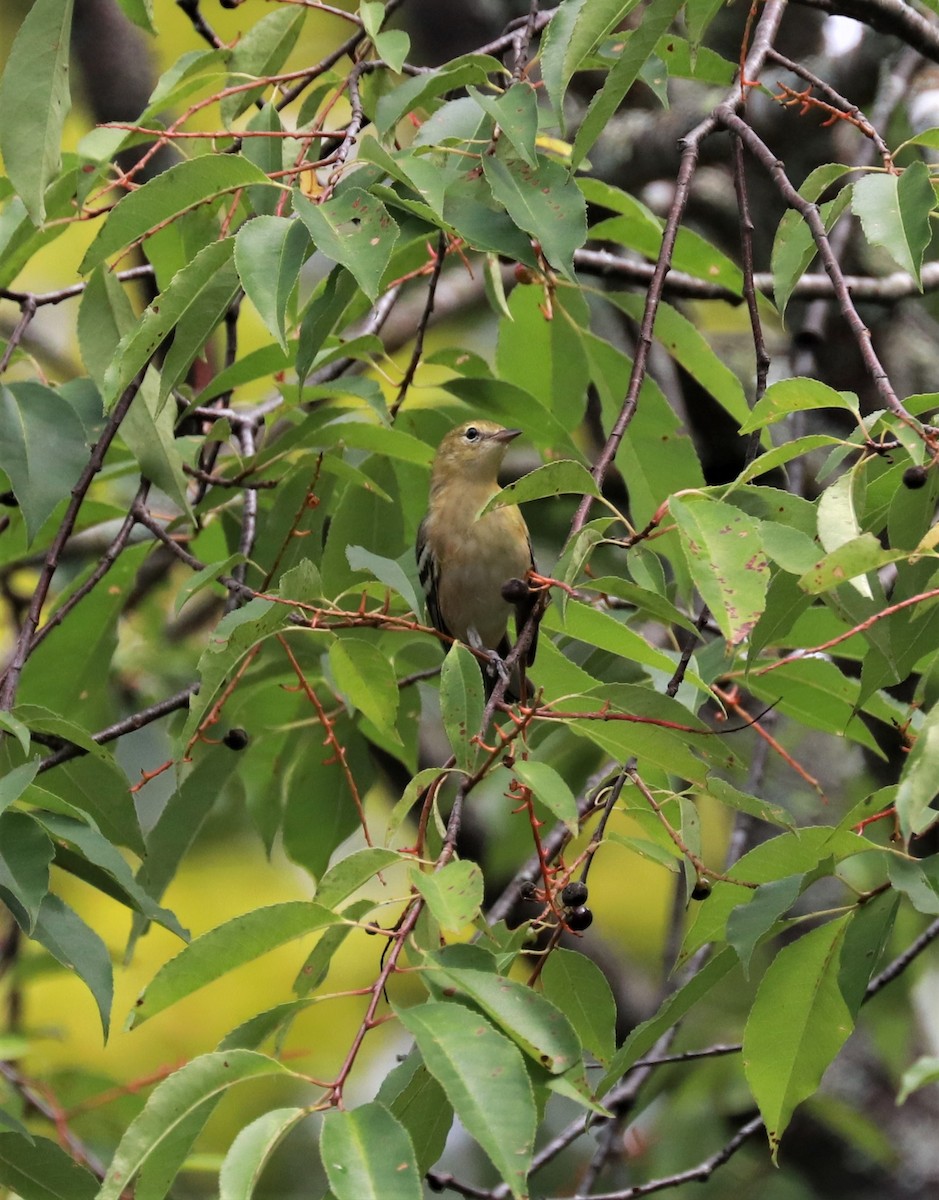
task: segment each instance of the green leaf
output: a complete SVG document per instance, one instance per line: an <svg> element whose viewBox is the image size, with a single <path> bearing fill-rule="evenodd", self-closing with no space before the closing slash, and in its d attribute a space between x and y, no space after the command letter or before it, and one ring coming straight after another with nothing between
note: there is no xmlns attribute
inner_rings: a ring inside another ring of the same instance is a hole
<svg viewBox="0 0 939 1200"><path fill-rule="evenodd" d="M355 891L377 874L401 859L399 851L378 847L367 847L345 855L322 876L316 889L316 901L322 907L334 910Z"/></svg>
<svg viewBox="0 0 939 1200"><path fill-rule="evenodd" d="M483 970L447 965L456 955L445 950L437 954L434 976L440 975L451 985L471 1000L515 1042L525 1054L552 1074L562 1074L581 1061L581 1046L573 1026L563 1012L544 996L518 981Z"/></svg>
<svg viewBox="0 0 939 1200"><path fill-rule="evenodd" d="M88 280L80 302L77 326L78 338L84 364L99 390L103 388L105 375L119 343L135 323L136 319L131 303L123 286L112 272L103 265L98 265Z"/></svg>
<svg viewBox="0 0 939 1200"><path fill-rule="evenodd" d="M490 96L472 87L467 88L468 93L493 120L502 137L506 138L519 157L532 169L537 169L538 165L535 146L538 129L538 110L535 90L528 81L523 80L515 83L500 96Z"/></svg>
<svg viewBox="0 0 939 1200"><path fill-rule="evenodd" d="M41 760L37 758L24 763L8 772L0 779L0 814L21 795L35 778ZM28 750L28 743L24 750Z"/></svg>
<svg viewBox="0 0 939 1200"><path fill-rule="evenodd" d="M489 76L495 74L505 77L508 73L497 59L483 55L467 55L456 59L436 70L425 72L409 78L389 92L382 95L376 109L375 122L380 134L385 135L409 112L426 106L428 102L443 94L472 83L484 86L490 83Z"/></svg>
<svg viewBox="0 0 939 1200"><path fill-rule="evenodd" d="M112 406L137 373L149 362L171 331L178 327L177 334L161 370L160 397L161 404L181 378L227 310L239 286L233 262L234 240L230 238L207 245L189 264L175 274L166 288L151 304L130 332L123 338L105 375L103 399L107 409Z"/></svg>
<svg viewBox="0 0 939 1200"><path fill-rule="evenodd" d="M601 88L593 97L575 138L571 165L574 170L580 165L610 120L654 49L660 37L665 34L682 5L683 0L658 0L646 6L639 26L623 36L623 46L612 68L608 73Z"/></svg>
<svg viewBox="0 0 939 1200"><path fill-rule="evenodd" d="M0 387L0 466L8 478L23 514L30 544L58 504L68 496L87 462L88 454L82 422L70 404L61 394L38 382L24 381Z"/></svg>
<svg viewBox="0 0 939 1200"><path fill-rule="evenodd" d="M924 162L917 160L903 170L902 175L871 173L854 184L852 207L859 218L868 241L885 249L901 268L913 276L922 291L921 270L924 253L932 238L931 215L936 206L936 197L930 179L929 169Z"/></svg>
<svg viewBox="0 0 939 1200"><path fill-rule="evenodd" d="M863 559L865 548L870 546L869 540L863 537L854 499L855 476L853 472L846 472L822 493L817 505L818 525L818 537L824 549L830 553L840 550L849 561ZM869 600L873 598L873 588L863 574L846 579L858 593ZM855 546L861 554L854 554ZM840 560L836 557L835 561L836 567Z"/></svg>
<svg viewBox="0 0 939 1200"><path fill-rule="evenodd" d="M491 188L494 199L503 206L516 225L538 240L547 260L569 279L573 279L573 252L581 247L586 239L586 207L583 195L569 172L559 163L537 154L537 166L532 167L511 148L500 140L494 154L484 154L482 160L484 174Z"/></svg>
<svg viewBox="0 0 939 1200"><path fill-rule="evenodd" d="M82 273L87 273L113 253L135 243L157 227L214 198L247 186L260 184L272 186L266 175L243 156L224 154L207 154L178 164L149 180L141 187L125 195L115 206L87 252L80 268Z"/></svg>
<svg viewBox="0 0 939 1200"><path fill-rule="evenodd" d="M279 72L296 43L306 16L306 9L285 7L268 13L252 24L238 41L231 56L229 87L243 85L246 81L245 77L267 77ZM256 87L222 97L220 107L223 123L227 127L259 98L270 84L265 83Z"/></svg>
<svg viewBox="0 0 939 1200"><path fill-rule="evenodd" d="M771 265L777 309L784 315L794 287L817 254L817 246L812 232L801 213L790 209L784 215L777 229L771 254ZM838 164L825 164L810 173L799 190L804 199L814 202L829 187L852 168ZM825 229L828 233L846 208L851 196L851 186L842 188L834 199L820 206L819 211Z"/></svg>
<svg viewBox="0 0 939 1200"><path fill-rule="evenodd" d="M932 826L939 816L939 812L931 806L937 794L937 780L939 776L939 705L934 705L929 711L910 752L903 763L896 803L897 813L904 838L920 834Z"/></svg>
<svg viewBox="0 0 939 1200"><path fill-rule="evenodd" d="M379 729L398 741L395 723L399 701L399 693L394 668L388 657L373 644L361 638L342 636L333 641L329 649L329 664L337 685L351 707L360 711Z"/></svg>
<svg viewBox="0 0 939 1200"><path fill-rule="evenodd" d="M778 1153L780 1141L796 1106L815 1092L825 1071L853 1030L854 1018L839 983L842 949L854 913L850 912L810 931L780 950L763 977L747 1021L743 1045L743 1061L747 1080L764 1120L774 1161Z"/></svg>
<svg viewBox="0 0 939 1200"><path fill-rule="evenodd" d="M559 5L542 39L541 54L542 77L554 110L555 117L563 132L564 122L563 100L571 79L576 72L584 67L585 62L601 42L636 6L637 0L568 0Z"/></svg>
<svg viewBox="0 0 939 1200"><path fill-rule="evenodd" d="M371 39L377 54L393 72L400 72L410 48L410 38L403 30L381 30L386 16L386 7L380 0L363 0L359 7L359 12L362 18L364 28Z"/></svg>
<svg viewBox="0 0 939 1200"><path fill-rule="evenodd" d="M263 1171L271 1156L287 1134L309 1115L309 1109L292 1107L269 1110L240 1130L231 1145L223 1161L219 1175L219 1200L250 1200Z"/></svg>
<svg viewBox="0 0 939 1200"><path fill-rule="evenodd" d="M564 778L548 763L532 759L516 761L512 769L517 778L531 789L537 800L547 808L554 816L563 821L572 834L576 834L579 826L579 818L576 797Z"/></svg>
<svg viewBox="0 0 939 1200"><path fill-rule="evenodd" d="M717 355L705 337L691 321L671 305L661 302L656 313L655 337L682 368L706 390L742 427L747 423L751 415L744 389L738 377ZM608 293L606 298L617 307L631 315L637 322L641 320L644 308L644 297L640 296Z"/></svg>
<svg viewBox="0 0 939 1200"><path fill-rule="evenodd" d="M195 939L178 954L162 966L141 995L128 1021L128 1027L133 1028L195 991L239 966L254 960L274 948L335 923L339 919L321 905L304 901L290 901L260 908L228 921Z"/></svg>
<svg viewBox="0 0 939 1200"><path fill-rule="evenodd" d="M70 94L68 80L70 35L74 0L34 0L16 35L0 81L0 148L6 172L26 207L34 224L39 226L46 219L45 190L61 168L60 148L63 128L70 106Z"/></svg>
<svg viewBox="0 0 939 1200"><path fill-rule="evenodd" d="M274 1075L292 1077L294 1073L272 1058L249 1050L235 1049L206 1054L193 1059L171 1075L154 1089L141 1112L128 1126L115 1152L96 1200L119 1200L133 1179L166 1140L206 1101L217 1096L235 1084L253 1078Z"/></svg>
<svg viewBox="0 0 939 1200"><path fill-rule="evenodd" d="M920 1058L904 1072L897 1097L897 1104L904 1104L911 1094L923 1087L939 1081L939 1057L925 1056Z"/></svg>
<svg viewBox="0 0 939 1200"><path fill-rule="evenodd" d="M49 870L54 854L54 848L48 836L28 813L17 811L0 812L0 895L26 933L32 935L41 905L49 890Z"/></svg>
<svg viewBox="0 0 939 1200"><path fill-rule="evenodd" d="M161 402L156 374L152 370L147 372L136 397L121 424L121 438L134 456L140 469L141 475L163 490L185 514L191 516L187 481L183 469L183 457L176 440L175 409Z"/></svg>
<svg viewBox="0 0 939 1200"><path fill-rule="evenodd" d="M293 984L293 991L300 997L304 997L319 986L327 977L334 957L350 934L356 929L355 924L344 924L328 928L319 938L298 972ZM364 898L348 905L343 911L343 917L350 922L358 921L374 908L374 901Z"/></svg>
<svg viewBox="0 0 939 1200"><path fill-rule="evenodd" d="M532 1087L521 1054L512 1042L496 1031L484 1017L458 1004L430 1002L405 1010L396 1010L401 1023L415 1038L428 1070L438 1080L466 1130L485 1152L517 1200L527 1197L526 1181L531 1160L536 1124L536 1115Z"/></svg>
<svg viewBox="0 0 939 1200"><path fill-rule="evenodd" d="M783 419L795 412L831 408L858 413L858 399L853 393L836 391L820 381L809 378L791 378L771 384L752 410L748 419L741 427L740 433L747 433Z"/></svg>
<svg viewBox="0 0 939 1200"><path fill-rule="evenodd" d="M440 694L441 713L448 739L458 767L470 771L479 753L478 746L470 741L479 731L485 706L483 683L480 665L470 650L460 642L454 642L447 654L441 671Z"/></svg>
<svg viewBox="0 0 939 1200"><path fill-rule="evenodd" d="M12 1191L23 1200L95 1200L98 1188L98 1180L52 1140L40 1137L29 1140L14 1133L0 1132L0 1185Z"/></svg>
<svg viewBox="0 0 939 1200"><path fill-rule="evenodd" d="M350 567L356 571L366 571L392 591L403 598L410 611L416 614L421 612L421 606L414 588L399 562L373 553L362 546L351 545L346 547L346 557Z"/></svg>
<svg viewBox="0 0 939 1200"><path fill-rule="evenodd" d="M588 495L599 498L602 493L588 470L575 460L558 460L546 464L526 474L519 480L503 488L489 500L479 514L481 516L497 508L565 494Z"/></svg>
<svg viewBox="0 0 939 1200"><path fill-rule="evenodd" d="M868 531L844 542L818 561L799 578L799 586L811 594L819 594L837 588L843 584L861 579L867 574L893 562L901 561L909 558L909 552L904 550L892 551L883 549L878 538Z"/></svg>
<svg viewBox="0 0 939 1200"><path fill-rule="evenodd" d="M31 815L57 843L56 865L65 867L78 877L83 875L80 865L82 861L101 871L105 878L96 877L95 882L99 890L116 898L133 908L148 920L158 923L183 940L188 940L188 934L180 925L173 913L157 904L135 879L127 862L114 845L100 834L97 828L65 815L35 809ZM71 849L78 861L62 857L62 850L67 847Z"/></svg>
<svg viewBox="0 0 939 1200"><path fill-rule="evenodd" d="M414 864L409 873L411 881L424 899L434 918L444 932L457 934L478 917L483 898L483 876L479 867L474 863L467 861L455 861L447 864L440 870L432 873L424 873Z"/></svg>
<svg viewBox="0 0 939 1200"><path fill-rule="evenodd" d="M239 230L235 241L234 262L243 287L268 329L286 352L286 309L310 244L309 234L302 222L281 217L263 215L250 220Z"/></svg>
<svg viewBox="0 0 939 1200"><path fill-rule="evenodd" d="M888 872L891 884L896 890L904 893L917 911L933 916L939 915L939 864L933 856L921 861L914 861L891 854L888 858Z"/></svg>
<svg viewBox="0 0 939 1200"><path fill-rule="evenodd" d="M685 984L666 998L655 1015L635 1027L614 1056L604 1077L597 1089L597 1094L601 1095L622 1077L629 1068L651 1051L663 1033L674 1025L737 964L737 957L731 947L725 946L708 960Z"/></svg>
<svg viewBox="0 0 939 1200"><path fill-rule="evenodd" d="M728 504L701 496L690 495L680 499L673 497L668 510L678 525L683 550L695 583L729 644L736 645L746 639L763 612L770 575L769 565L762 548L759 522Z"/></svg>
<svg viewBox="0 0 939 1200"><path fill-rule="evenodd" d="M384 1080L378 1094L379 1101L384 1102L409 1133L413 1144L420 1172L424 1175L438 1160L444 1151L453 1120L453 1109L439 1082L432 1076L421 1062L419 1053L414 1049Z"/></svg>
<svg viewBox="0 0 939 1200"><path fill-rule="evenodd" d="M585 955L557 947L549 955L541 976L545 996L567 1016L582 1044L604 1066L612 1059L615 1048L616 1004L608 981L598 966Z"/></svg>
<svg viewBox="0 0 939 1200"><path fill-rule="evenodd" d="M804 879L804 875L795 875L763 883L751 893L747 902L738 904L730 914L727 924L727 939L737 952L745 974L748 978L751 958L759 940L771 930L779 919L785 914L800 894Z"/></svg>
<svg viewBox="0 0 939 1200"><path fill-rule="evenodd" d="M333 1195L338 1200L421 1200L423 1190L412 1143L407 1132L398 1120L380 1103L370 1101L350 1111L330 1111L324 1117L321 1131L320 1152Z"/></svg>
<svg viewBox="0 0 939 1200"><path fill-rule="evenodd" d="M78 915L54 894L48 893L43 900L32 936L62 965L75 972L91 991L98 1008L105 1040L108 1036L113 990L113 978L109 951L105 944Z"/></svg>
<svg viewBox="0 0 939 1200"><path fill-rule="evenodd" d="M390 261L399 233L399 227L379 199L358 187L350 187L320 205L315 204L296 188L293 194L293 201L296 212L306 225L318 249L333 261L347 267L369 299L374 301L379 292L381 280Z"/></svg>

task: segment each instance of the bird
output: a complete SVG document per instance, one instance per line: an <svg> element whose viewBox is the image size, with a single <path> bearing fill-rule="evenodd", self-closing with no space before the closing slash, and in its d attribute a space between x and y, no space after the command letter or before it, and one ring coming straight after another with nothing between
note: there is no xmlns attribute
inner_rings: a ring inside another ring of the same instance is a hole
<svg viewBox="0 0 939 1200"><path fill-rule="evenodd" d="M505 505L479 517L479 511L499 490L498 473L509 444L522 432L487 420L470 420L453 428L441 441L433 463L427 513L419 527L416 543L418 571L432 625L439 631L489 655L491 669L484 673L487 695L495 688L495 673L505 676L504 660L510 650L506 627L514 610L517 636L531 612L535 601L526 579L535 568L528 528L517 505ZM505 696L524 697L528 693L522 677L513 680ZM527 666L535 660L537 629L525 657Z"/></svg>

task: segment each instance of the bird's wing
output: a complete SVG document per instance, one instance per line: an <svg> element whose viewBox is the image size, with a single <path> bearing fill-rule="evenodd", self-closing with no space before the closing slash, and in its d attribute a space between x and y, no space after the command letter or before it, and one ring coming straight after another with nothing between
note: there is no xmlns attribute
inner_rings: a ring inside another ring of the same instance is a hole
<svg viewBox="0 0 939 1200"><path fill-rule="evenodd" d="M425 517L418 529L415 548L420 582L426 599L428 615L435 628L446 635L453 636L442 616L439 601L438 583L439 579L439 565L427 537L427 518Z"/></svg>

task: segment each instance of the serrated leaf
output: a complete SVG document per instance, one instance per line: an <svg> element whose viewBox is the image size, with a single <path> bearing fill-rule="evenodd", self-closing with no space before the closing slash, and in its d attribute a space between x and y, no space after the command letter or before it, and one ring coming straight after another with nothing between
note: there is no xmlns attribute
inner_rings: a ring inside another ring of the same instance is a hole
<svg viewBox="0 0 939 1200"><path fill-rule="evenodd" d="M231 55L230 64L231 78L228 86L239 86L246 82L245 76L261 78L274 75L280 70L296 43L306 16L306 9L286 7L268 13L256 21L239 39ZM228 128L237 117L254 103L269 84L263 83L257 87L222 96L220 107L223 122Z"/></svg>
<svg viewBox="0 0 939 1200"><path fill-rule="evenodd" d="M0 780L0 814L23 793L36 776L41 759L36 758L8 771ZM23 749L28 751L28 744Z"/></svg>
<svg viewBox="0 0 939 1200"><path fill-rule="evenodd" d="M859 410L857 397L852 393L836 391L818 380L800 377L783 380L771 384L752 410L748 419L741 427L741 433L747 433L778 421L796 412L829 408L844 410L857 414Z"/></svg>
<svg viewBox="0 0 939 1200"><path fill-rule="evenodd" d="M392 663L375 645L360 638L345 636L333 641L329 649L329 662L332 673L339 688L351 706L365 715L380 730L398 741L395 723L399 701L397 681Z"/></svg>
<svg viewBox="0 0 939 1200"><path fill-rule="evenodd" d="M358 187L350 187L321 205L315 204L296 188L293 194L294 208L309 230L317 248L331 260L344 266L349 270L371 301L377 297L382 277L389 263L399 232L398 226L379 199Z"/></svg>
<svg viewBox="0 0 939 1200"><path fill-rule="evenodd" d="M239 1131L224 1158L219 1175L219 1200L250 1200L263 1171L273 1153L282 1141L310 1112L304 1108L293 1107L269 1110Z"/></svg>
<svg viewBox="0 0 939 1200"><path fill-rule="evenodd" d="M88 461L88 451L82 422L70 404L61 394L38 382L24 381L0 387L0 468L6 474L23 514L29 544L58 504L68 496ZM50 462L55 462L55 470L49 470Z"/></svg>
<svg viewBox="0 0 939 1200"><path fill-rule="evenodd" d="M239 285L233 262L234 239L229 238L206 246L192 261L175 274L165 289L148 307L138 322L122 339L111 365L105 374L103 399L107 409L112 406L137 373L148 363L171 331L177 330L173 344L163 364L160 379L160 402L164 402L170 391L179 381L229 307Z"/></svg>
<svg viewBox="0 0 939 1200"><path fill-rule="evenodd" d="M301 222L281 217L260 215L248 222L239 230L235 240L234 263L246 294L254 305L269 331L278 341L282 349L286 351L286 309L310 243L309 233Z"/></svg>
<svg viewBox="0 0 939 1200"><path fill-rule="evenodd" d="M252 185L274 186L263 172L243 156L223 154L207 154L178 164L159 174L139 188L126 194L115 206L87 252L80 268L82 273L88 272L112 254L139 240L158 226L215 197Z"/></svg>
<svg viewBox="0 0 939 1200"><path fill-rule="evenodd" d="M55 854L52 842L37 822L28 813L17 811L0 812L0 894L18 922L27 934L32 935L41 905L49 890L50 865Z"/></svg>
<svg viewBox="0 0 939 1200"><path fill-rule="evenodd" d="M518 156L533 169L537 169L538 163L535 151L535 145L538 129L538 110L535 90L527 81L523 80L515 83L498 97L485 94L472 86L467 89L468 93L493 120L501 135L506 138Z"/></svg>
<svg viewBox="0 0 939 1200"><path fill-rule="evenodd" d="M479 513L480 517L497 508L565 494L600 496L601 492L589 471L581 464L573 460L559 460L545 464L526 474L519 480L503 488L490 499Z"/></svg>
<svg viewBox="0 0 939 1200"><path fill-rule="evenodd" d="M570 174L564 167L540 154L537 155L537 166L532 167L511 148L500 140L493 155L485 154L482 159L483 171L496 201L503 206L516 225L538 240L546 259L569 279L573 279L573 252L581 247L586 239L586 207L583 195Z"/></svg>
<svg viewBox="0 0 939 1200"><path fill-rule="evenodd" d="M797 1105L814 1093L824 1073L854 1028L854 1015L843 995L839 980L842 949L854 911L814 929L780 950L763 977L747 1021L743 1044L743 1060L746 1077L764 1120L774 1162L778 1153L780 1140Z"/></svg>
<svg viewBox="0 0 939 1200"><path fill-rule="evenodd" d="M274 1075L293 1077L293 1072L272 1058L250 1050L233 1049L210 1053L194 1058L176 1071L154 1089L141 1112L128 1126L115 1152L96 1200L119 1200L133 1179L166 1140L203 1105L236 1084L252 1078ZM210 1111L206 1108L204 1121Z"/></svg>
<svg viewBox="0 0 939 1200"><path fill-rule="evenodd" d="M530 1058L552 1074L562 1074L581 1061L581 1047L574 1028L563 1012L543 995L515 980L473 967L448 966L457 956L445 950L437 954L433 969L435 976L439 975L483 1010Z"/></svg>
<svg viewBox="0 0 939 1200"><path fill-rule="evenodd" d="M536 1124L536 1114L532 1088L520 1051L480 1015L458 1004L429 1002L410 1009L396 1011L401 1023L415 1038L428 1070L438 1080L462 1123L494 1165L516 1200L522 1200L527 1194L526 1181L531 1160Z"/></svg>
<svg viewBox="0 0 939 1200"><path fill-rule="evenodd" d="M97 1005L105 1039L108 1035L113 991L113 977L109 952L104 942L71 908L50 892L44 897L32 935L62 965L75 972L91 991Z"/></svg>
<svg viewBox="0 0 939 1200"><path fill-rule="evenodd" d="M939 790L939 705L934 705L930 710L916 736L916 740L903 764L896 804L897 813L904 837L922 833L933 825L939 814L931 805Z"/></svg>
<svg viewBox="0 0 939 1200"><path fill-rule="evenodd" d="M401 859L399 851L378 847L367 847L353 852L344 856L324 873L317 886L316 902L325 908L334 910L355 891L375 875Z"/></svg>
<svg viewBox="0 0 939 1200"><path fill-rule="evenodd" d="M479 866L466 860L447 863L441 870L431 873L425 873L415 866L411 868L410 879L423 898L435 920L445 933L458 933L478 916L483 897L483 876Z"/></svg>
<svg viewBox="0 0 939 1200"><path fill-rule="evenodd" d="M885 249L900 267L911 275L922 291L921 274L923 256L932 238L931 215L936 206L936 198L926 164L917 160L903 170L902 175L870 173L854 184L852 207L859 218L868 241Z"/></svg>
<svg viewBox="0 0 939 1200"><path fill-rule="evenodd" d="M563 130L563 100L570 81L607 34L620 24L629 12L636 7L637 0L568 0L559 5L543 37L541 51L542 77L553 107L556 119Z"/></svg>
<svg viewBox="0 0 939 1200"><path fill-rule="evenodd" d="M384 1105L370 1101L350 1111L330 1111L323 1118L320 1146L321 1157L333 1195L338 1200L421 1200L423 1190L412 1143L406 1130Z"/></svg>
<svg viewBox="0 0 939 1200"><path fill-rule="evenodd" d="M585 955L568 950L557 948L549 955L541 976L545 995L567 1016L583 1045L601 1063L608 1064L615 1050L616 1003L608 981L599 967Z"/></svg>
<svg viewBox="0 0 939 1200"><path fill-rule="evenodd" d="M593 97L575 138L571 165L574 170L580 165L635 81L661 36L666 33L684 0L658 0L646 7L640 25L624 36L622 49L599 91Z"/></svg>
<svg viewBox="0 0 939 1200"><path fill-rule="evenodd" d="M6 172L26 207L34 224L39 226L45 219L45 190L60 170L62 130L71 104L68 80L70 35L74 0L34 0L15 37L0 80L0 147Z"/></svg>
<svg viewBox="0 0 939 1200"><path fill-rule="evenodd" d="M290 901L260 908L228 921L193 940L178 954L162 966L141 995L127 1022L132 1029L181 999L239 966L254 960L274 948L335 923L339 919L321 905L304 901Z"/></svg>
<svg viewBox="0 0 939 1200"><path fill-rule="evenodd" d="M0 1184L25 1200L95 1200L98 1188L98 1180L52 1140L40 1137L30 1138L7 1132L0 1132Z"/></svg>
<svg viewBox="0 0 939 1200"><path fill-rule="evenodd" d="M546 807L554 816L563 821L572 834L576 834L579 826L579 817L576 798L568 784L558 772L547 763L532 759L523 760L519 759L512 769L517 778L531 789L538 801Z"/></svg>
<svg viewBox="0 0 939 1200"><path fill-rule="evenodd" d="M480 665L469 649L460 642L454 642L447 654L441 671L440 694L441 713L448 739L458 767L465 770L471 768L478 755L478 746L470 741L479 731L485 706L483 683Z"/></svg>
<svg viewBox="0 0 939 1200"><path fill-rule="evenodd" d="M426 106L428 102L443 94L472 83L484 86L490 82L489 75L494 74L504 77L508 74L503 66L497 59L484 55L467 55L456 59L438 69L410 77L398 86L380 97L376 110L375 122L380 134L385 135L410 111Z"/></svg>
<svg viewBox="0 0 939 1200"><path fill-rule="evenodd" d="M689 496L681 499L671 498L669 510L678 525L682 545L694 582L730 645L736 645L746 639L763 612L770 575L769 565L762 548L759 523L740 510L722 502Z"/></svg>

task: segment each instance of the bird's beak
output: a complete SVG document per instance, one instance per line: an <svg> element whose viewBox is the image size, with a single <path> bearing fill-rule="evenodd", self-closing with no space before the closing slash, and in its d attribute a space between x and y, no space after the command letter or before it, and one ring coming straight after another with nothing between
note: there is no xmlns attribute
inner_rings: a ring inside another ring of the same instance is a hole
<svg viewBox="0 0 939 1200"><path fill-rule="evenodd" d="M518 429L503 429L491 435L491 440L498 443L507 443L521 435L522 431Z"/></svg>

